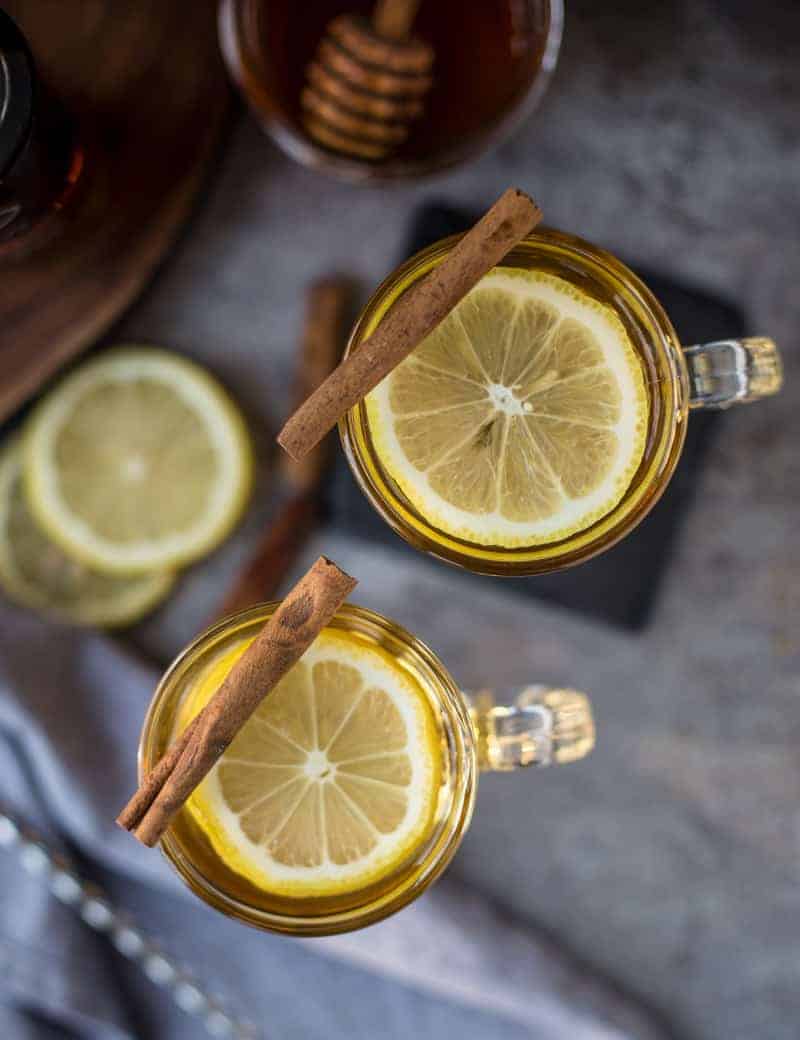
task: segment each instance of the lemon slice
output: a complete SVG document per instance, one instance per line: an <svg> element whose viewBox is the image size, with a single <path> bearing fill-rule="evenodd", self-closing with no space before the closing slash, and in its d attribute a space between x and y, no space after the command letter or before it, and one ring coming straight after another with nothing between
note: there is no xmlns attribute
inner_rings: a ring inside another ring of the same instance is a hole
<svg viewBox="0 0 800 1040"><path fill-rule="evenodd" d="M432 709L421 688L384 651L329 628L319 636L297 664L272 691L188 801L187 808L225 864L260 889L289 898L323 897L356 891L394 872L427 839L432 829L442 767L439 734ZM184 725L211 697L247 644L243 643L213 662L189 699L181 721Z"/></svg>
<svg viewBox="0 0 800 1040"><path fill-rule="evenodd" d="M96 573L64 554L36 525L29 511L23 491L21 448L18 441L13 441L0 452L0 583L10 598L21 605L45 612L72 624L109 627L125 625L137 620L165 597L171 587L173 578L169 572L158 572L126 579Z"/></svg>
<svg viewBox="0 0 800 1040"><path fill-rule="evenodd" d="M628 487L643 455L648 409L641 364L617 314L562 279L535 271L501 268L487 274L438 327L366 399L367 418L376 451L389 476L428 523L448 534L477 544L517 547L559 540L584 529L614 508Z"/></svg>
<svg viewBox="0 0 800 1040"><path fill-rule="evenodd" d="M63 550L101 571L128 575L177 566L208 552L222 540L241 515L251 484L251 450L243 418L228 396L209 374L189 361L156 349L132 347L113 351L76 370L50 392L32 414L25 434L25 476L29 503L37 521Z"/></svg>

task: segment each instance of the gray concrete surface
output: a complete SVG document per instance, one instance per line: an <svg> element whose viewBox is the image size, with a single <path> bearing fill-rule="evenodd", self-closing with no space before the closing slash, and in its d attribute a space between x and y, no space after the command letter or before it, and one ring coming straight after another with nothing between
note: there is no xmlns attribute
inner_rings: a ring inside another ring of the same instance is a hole
<svg viewBox="0 0 800 1040"><path fill-rule="evenodd" d="M340 536L321 536L308 552L323 548L361 577L357 600L390 614L428 639L467 687L489 682L508 690L533 678L575 685L593 692L600 742L591 759L570 769L483 779L474 826L452 870L496 898L518 918L538 921L584 959L661 1011L679 1036L695 1040L792 1040L800 1034L800 888L797 881L800 846L800 649L797 636L800 576L797 534L800 282L799 7L793 3L748 4L707 0L607 4L570 0L562 61L541 113L495 155L437 182L387 190L335 184L289 164L247 121L239 121L205 207L152 290L118 330L126 338L159 340L211 363L243 402L263 434L283 416L304 282L335 265L374 285L393 264L413 205L437 193L476 207L489 201L511 182L529 188L540 199L549 221L658 269L742 302L756 331L775 335L785 351L787 387L781 398L733 413L715 444L651 627L641 636L622 635L554 609L519 601L491 579L462 596L463 578L443 566L393 564L391 555ZM240 536L185 582L175 602L135 636L155 654L169 655L209 612L211 583L224 581L269 505L262 494Z"/></svg>

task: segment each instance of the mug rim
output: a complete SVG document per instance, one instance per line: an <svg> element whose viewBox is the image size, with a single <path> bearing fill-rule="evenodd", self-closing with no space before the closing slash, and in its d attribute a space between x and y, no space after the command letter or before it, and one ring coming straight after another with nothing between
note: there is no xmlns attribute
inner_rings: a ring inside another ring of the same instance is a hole
<svg viewBox="0 0 800 1040"><path fill-rule="evenodd" d="M549 85L557 64L563 35L564 15L564 0L548 0L549 21L540 63L520 96L484 130L437 157L394 160L378 163L340 156L317 145L293 125L280 108L264 95L259 81L243 72L249 67L239 21L243 0L220 0L218 11L218 34L221 53L231 80L264 133L290 158L301 165L352 183L389 183L429 178L487 154L514 133L537 109Z"/></svg>
<svg viewBox="0 0 800 1040"><path fill-rule="evenodd" d="M678 337L663 307L650 289L629 267L608 251L570 233L540 225L497 265L514 267L514 260L527 250L560 250L579 262L582 272L592 277L594 268L615 285L616 296L643 318L637 320L650 347L663 362L669 374L669 398L648 466L648 476L634 487L635 479L612 510L585 529L560 541L517 548L477 546L437 530L419 511L407 504L384 470L368 434L369 425L363 400L347 412L338 423L341 444L355 481L373 508L396 533L416 549L471 572L504 577L521 577L554 572L582 563L612 547L629 534L649 513L666 490L681 454L686 434L689 392L687 366ZM353 325L344 356L348 356L378 323L395 300L441 261L464 233L444 237L421 250L391 272L374 291ZM652 414L648 418L648 427L655 421Z"/></svg>
<svg viewBox="0 0 800 1040"><path fill-rule="evenodd" d="M307 915L276 912L254 905L222 889L197 866L171 827L159 843L162 854L190 891L216 910L256 928L297 936L328 935L353 930L377 922L408 905L439 877L451 860L468 829L474 807L477 782L477 745L466 699L439 657L421 640L392 620L367 608L345 602L328 626L349 631L360 625L376 636L383 634L398 644L430 678L450 754L451 792L447 808L428 841L421 862L395 885L348 909ZM218 621L197 636L174 660L160 679L147 710L141 731L137 759L139 782L155 763L160 749L156 745L159 726L181 692L181 682L190 667L197 665L204 655L220 650L226 639L258 627L277 609L278 601L259 604Z"/></svg>

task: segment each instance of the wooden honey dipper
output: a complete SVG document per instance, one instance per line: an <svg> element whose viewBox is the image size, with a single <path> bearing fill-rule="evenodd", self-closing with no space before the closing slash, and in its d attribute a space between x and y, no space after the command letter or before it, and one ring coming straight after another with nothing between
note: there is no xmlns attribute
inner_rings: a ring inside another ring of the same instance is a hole
<svg viewBox="0 0 800 1040"><path fill-rule="evenodd" d="M385 158L407 138L410 124L422 114L424 97L431 88L434 53L430 45L410 34L421 0L378 0L371 21L356 15L341 14L331 22L307 71L307 83L301 97L306 130L317 143L331 150L364 159L377 160Z"/></svg>

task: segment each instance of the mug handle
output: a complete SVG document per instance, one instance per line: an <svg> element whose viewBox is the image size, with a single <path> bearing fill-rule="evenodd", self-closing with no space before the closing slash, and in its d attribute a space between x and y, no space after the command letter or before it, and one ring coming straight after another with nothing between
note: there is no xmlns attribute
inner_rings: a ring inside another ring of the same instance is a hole
<svg viewBox="0 0 800 1040"><path fill-rule="evenodd" d="M539 684L522 689L512 706L497 705L491 691L482 691L472 696L466 695L475 732L479 769L486 771L509 771L532 765L543 766L572 762L584 757L593 749L595 741L594 723L589 700L585 694L571 689L553 689Z"/></svg>
<svg viewBox="0 0 800 1040"><path fill-rule="evenodd" d="M722 340L683 348L689 375L689 407L694 408L724 409L738 403L745 403L777 393L782 384L782 364L777 346L773 340L763 337Z"/></svg>

